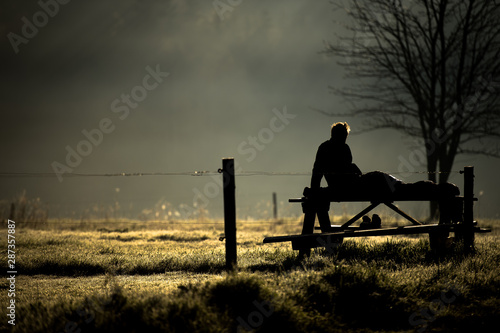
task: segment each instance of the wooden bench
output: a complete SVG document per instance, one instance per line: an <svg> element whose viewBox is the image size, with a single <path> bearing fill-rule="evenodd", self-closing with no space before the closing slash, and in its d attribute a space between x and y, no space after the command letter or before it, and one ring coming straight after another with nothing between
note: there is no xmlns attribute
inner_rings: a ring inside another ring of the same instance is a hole
<svg viewBox="0 0 500 333"><path fill-rule="evenodd" d="M299 256L309 255L311 248L322 247L331 248L339 244L347 237L359 237L413 234L429 233L431 248L435 251L442 251L450 232L455 232L455 238L463 239L465 251L474 251L474 234L492 231L478 227L473 217L473 203L478 200L473 195L474 167L465 167L463 171L464 177L464 196L455 195L446 198L440 197L433 193L406 193L390 195L385 194L380 196L373 193L369 194L364 193L356 194L355 193L305 196L301 198L289 199L289 202L302 204L304 215L303 227L301 235L295 235L271 237L266 237L263 243L291 242L293 250L299 250ZM460 202L460 221L452 221L449 216L441 216L438 224L424 224L406 213L394 205L394 201L434 201L449 202ZM412 223L406 226L370 229L365 229L351 225L362 217L381 204L385 205ZM330 202L370 202L369 206L364 209L341 225L331 225L328 212ZM320 225L321 233L314 233L316 216ZM321 190L326 194L326 189Z"/></svg>

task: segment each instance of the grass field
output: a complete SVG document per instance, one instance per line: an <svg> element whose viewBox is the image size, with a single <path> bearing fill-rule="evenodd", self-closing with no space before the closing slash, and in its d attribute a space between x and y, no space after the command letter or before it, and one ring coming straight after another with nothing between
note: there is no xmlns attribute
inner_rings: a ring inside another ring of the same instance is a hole
<svg viewBox="0 0 500 333"><path fill-rule="evenodd" d="M0 302L4 311L0 332L231 332L251 330L262 332L373 332L384 331L403 332L444 331L483 332L498 325L499 312L500 270L499 221L480 221L480 227L492 227L493 233L476 236L476 254L464 256L457 248L438 258L429 251L428 237L381 237L347 240L335 251L316 250L311 257L300 261L289 243L275 244L262 244L263 237L300 233L301 220L286 220L269 223L254 224L242 222L238 224L238 271L225 272L225 243L219 240L222 230L220 220L213 224L179 223L148 224L139 222L66 224L48 222L36 228L16 226L16 261L15 302L16 308L15 327L7 323L9 281L4 278L0 284ZM2 262L7 262L7 229L4 225L0 242Z"/></svg>

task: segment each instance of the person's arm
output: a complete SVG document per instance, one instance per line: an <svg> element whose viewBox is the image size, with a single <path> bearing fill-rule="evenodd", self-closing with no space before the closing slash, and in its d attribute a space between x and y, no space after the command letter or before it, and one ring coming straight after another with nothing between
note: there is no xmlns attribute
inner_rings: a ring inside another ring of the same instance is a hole
<svg viewBox="0 0 500 333"><path fill-rule="evenodd" d="M312 172L311 183L311 188L319 188L324 174L324 154L322 151L322 147L321 145L318 149Z"/></svg>
<svg viewBox="0 0 500 333"><path fill-rule="evenodd" d="M311 188L320 188L321 182L321 178L322 180L323 174L321 173L315 172L313 168L313 173L311 179Z"/></svg>
<svg viewBox="0 0 500 333"><path fill-rule="evenodd" d="M349 145L345 144L346 152L346 156L347 160L345 161L347 165L350 165L351 164L353 159L352 157L352 153L350 148Z"/></svg>

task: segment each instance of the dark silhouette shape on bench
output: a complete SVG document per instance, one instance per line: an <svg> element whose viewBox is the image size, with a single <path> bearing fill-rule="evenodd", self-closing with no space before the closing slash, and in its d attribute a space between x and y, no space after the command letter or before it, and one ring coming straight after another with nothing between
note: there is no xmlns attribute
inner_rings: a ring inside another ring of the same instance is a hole
<svg viewBox="0 0 500 333"><path fill-rule="evenodd" d="M317 152L311 179L311 188L314 189L320 188L321 181L324 175L329 187L334 187L343 188L352 184L362 174L360 170L352 161L352 154L350 148L346 142L350 129L349 125L345 122L338 122L331 125L331 138L320 145Z"/></svg>
<svg viewBox="0 0 500 333"><path fill-rule="evenodd" d="M460 192L457 186L450 183L438 184L428 181L421 181L414 183L405 183L389 174L378 171L374 171L363 174L354 162L351 151L346 141L351 127L345 122L336 122L331 127L331 138L320 145L317 152L311 179L311 188L304 188L304 197L311 199L303 203L303 211L317 214L321 230L326 233L331 227L328 212L330 208L330 202L367 201L384 203L402 200L408 201L419 200L430 200L439 202L440 212L440 224L449 223L455 223L463 220L462 213L462 202L456 199ZM367 216L362 228L368 225L372 228L380 228L381 220L379 216L375 214L373 221ZM328 188L321 188L320 184L323 176L328 184ZM303 233L312 233L312 226L304 226Z"/></svg>

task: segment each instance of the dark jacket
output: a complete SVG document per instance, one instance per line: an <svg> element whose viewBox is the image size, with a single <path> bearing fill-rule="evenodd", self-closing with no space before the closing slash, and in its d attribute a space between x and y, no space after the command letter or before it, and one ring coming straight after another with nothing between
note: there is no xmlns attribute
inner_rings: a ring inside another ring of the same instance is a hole
<svg viewBox="0 0 500 333"><path fill-rule="evenodd" d="M313 169L313 174L311 180L311 188L319 188L323 176L324 176L329 187L347 186L349 183L358 178L361 172L356 165L352 163L352 155L349 147L345 142L339 143L334 141L330 139L330 140L323 142L318 149Z"/></svg>

